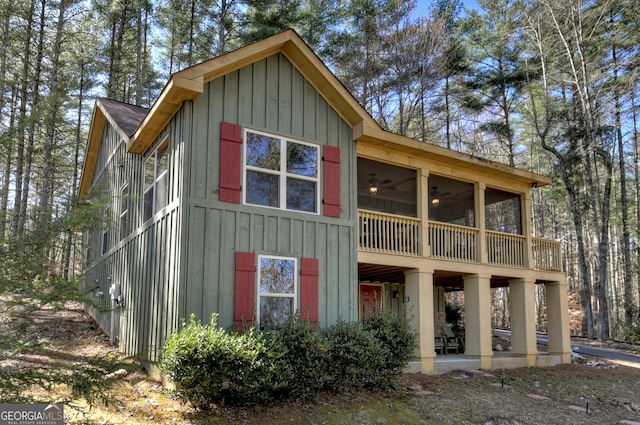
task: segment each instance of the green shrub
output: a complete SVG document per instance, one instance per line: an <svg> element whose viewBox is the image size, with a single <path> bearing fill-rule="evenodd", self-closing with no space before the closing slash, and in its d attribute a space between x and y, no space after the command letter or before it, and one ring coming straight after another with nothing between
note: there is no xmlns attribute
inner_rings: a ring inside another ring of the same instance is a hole
<svg viewBox="0 0 640 425"><path fill-rule="evenodd" d="M621 333L623 340L627 341L634 344L640 344L640 326L632 326L634 325L628 326L623 324L621 329Z"/></svg>
<svg viewBox="0 0 640 425"><path fill-rule="evenodd" d="M204 325L192 316L189 323L179 332L174 334L166 341L160 366L161 370L175 385L175 394L181 399L188 402L198 409L208 408L211 404L219 402L223 395L223 382L229 371L235 365L230 361L233 337L224 330L217 327L217 315L213 314L209 325Z"/></svg>
<svg viewBox="0 0 640 425"><path fill-rule="evenodd" d="M361 323L352 323L339 320L335 325L325 330L325 334L328 344L328 354L330 359L327 370L330 379L326 385L328 389L339 390L346 388L370 388L376 386L380 381L378 370L382 369L387 360L386 355L387 351L373 333L364 329Z"/></svg>
<svg viewBox="0 0 640 425"><path fill-rule="evenodd" d="M233 405L270 404L274 398L273 394L279 385L278 375L281 368L279 360L282 356L281 351L271 344L265 335L251 327L245 334L232 333L229 347L228 360L230 367L226 369L226 380L229 387L223 392L225 404Z"/></svg>
<svg viewBox="0 0 640 425"><path fill-rule="evenodd" d="M217 315L213 315L209 324L205 325L191 317L190 322L179 332L172 335L166 342L160 368L175 385L175 395L199 409L207 409L213 404L245 405L250 404L270 404L281 401L312 399L322 387L334 390L349 388L367 388L388 385L395 376L401 373L411 355L416 337L410 332L407 320L389 312L371 315L362 323L349 323L341 320L329 329L322 331L302 319L298 313L288 324L277 329L261 331L251 327L244 335L217 328Z"/></svg>
<svg viewBox="0 0 640 425"><path fill-rule="evenodd" d="M385 361L382 367L379 371L379 383L387 385L391 383L393 379L401 374L414 354L414 350L417 344L417 336L411 329L409 321L405 316L397 314L390 310L384 310L371 313L361 322L364 329L372 333L375 338L380 342L385 350Z"/></svg>
<svg viewBox="0 0 640 425"><path fill-rule="evenodd" d="M328 361L327 344L323 334L309 322L302 319L298 312L286 325L273 332L269 333L271 345L274 352L282 353L279 364L281 369L278 371L277 382L283 386L273 387L274 395L298 400L313 398L323 386Z"/></svg>

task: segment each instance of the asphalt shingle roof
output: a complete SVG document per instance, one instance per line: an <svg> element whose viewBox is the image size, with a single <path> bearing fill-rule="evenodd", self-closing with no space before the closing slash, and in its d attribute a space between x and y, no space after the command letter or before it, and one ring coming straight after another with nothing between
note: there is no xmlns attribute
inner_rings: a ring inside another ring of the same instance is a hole
<svg viewBox="0 0 640 425"><path fill-rule="evenodd" d="M126 134L130 137L134 134L148 112L148 109L143 107L133 105L106 98L100 98L99 101L102 105L105 111Z"/></svg>

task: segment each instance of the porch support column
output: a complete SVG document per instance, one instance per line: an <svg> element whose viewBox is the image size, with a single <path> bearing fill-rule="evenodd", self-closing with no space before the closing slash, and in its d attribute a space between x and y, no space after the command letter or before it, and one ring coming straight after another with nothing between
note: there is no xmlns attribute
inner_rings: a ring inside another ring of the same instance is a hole
<svg viewBox="0 0 640 425"><path fill-rule="evenodd" d="M560 355L563 363L567 364L571 362L571 352L568 307L567 283L564 279L561 281L550 282L545 284L546 293L547 311L548 354Z"/></svg>
<svg viewBox="0 0 640 425"><path fill-rule="evenodd" d="M481 369L491 369L493 352L492 347L490 287L490 275L486 274L472 274L463 276L464 282L465 308L465 354L468 356L480 357L481 361Z"/></svg>
<svg viewBox="0 0 640 425"><path fill-rule="evenodd" d="M535 281L529 278L509 280L510 296L511 333L512 351L513 354L527 357L527 367L536 367L537 346L536 335L535 308Z"/></svg>
<svg viewBox="0 0 640 425"><path fill-rule="evenodd" d="M434 344L434 320L433 297L433 270L412 269L405 271L405 284L406 312L409 316L412 330L418 335L418 344L415 351L415 355L421 363L421 372L427 374L434 374L434 359L436 355Z"/></svg>

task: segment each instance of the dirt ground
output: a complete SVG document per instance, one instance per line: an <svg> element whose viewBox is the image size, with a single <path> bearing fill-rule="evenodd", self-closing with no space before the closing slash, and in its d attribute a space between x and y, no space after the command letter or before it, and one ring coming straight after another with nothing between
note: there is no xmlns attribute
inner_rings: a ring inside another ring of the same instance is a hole
<svg viewBox="0 0 640 425"><path fill-rule="evenodd" d="M29 397L38 402L64 402L66 423L125 424L323 424L502 424L611 424L640 422L640 369L614 365L587 358L581 363L541 369L508 370L502 386L500 372L459 371L437 376L405 374L397 381L397 390L386 392L354 392L346 394L321 394L311 405L290 404L273 407L257 407L246 409L231 409L219 407L208 413L197 412L169 396L162 386L148 378L134 360L122 357L95 324L77 305L70 305L63 311L42 310L37 313L38 326L31 336L40 340L48 339L51 349L49 357L8 359L2 367L55 362L78 372L90 370L103 375L106 384L100 397L90 406L85 400L73 398L68 388L58 386L48 391L34 388ZM633 350L638 347L621 346L620 349Z"/></svg>

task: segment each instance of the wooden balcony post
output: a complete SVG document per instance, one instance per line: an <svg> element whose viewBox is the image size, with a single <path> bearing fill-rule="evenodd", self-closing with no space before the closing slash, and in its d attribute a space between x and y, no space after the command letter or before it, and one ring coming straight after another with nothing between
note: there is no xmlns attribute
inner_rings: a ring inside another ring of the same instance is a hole
<svg viewBox="0 0 640 425"><path fill-rule="evenodd" d="M429 214L428 195L429 187L428 182L429 174L429 170L425 169L419 169L418 171L418 218L422 220L419 244L419 254L424 257L431 257L431 249L429 241Z"/></svg>
<svg viewBox="0 0 640 425"><path fill-rule="evenodd" d="M524 193L521 198L521 208L522 232L526 239L524 250L524 268L531 269L535 269L535 264L533 254L532 224L531 207L532 198L530 192Z"/></svg>
<svg viewBox="0 0 640 425"><path fill-rule="evenodd" d="M481 360L481 367L484 369L491 369L493 352L492 347L491 316L491 308L490 275L478 274L463 275L464 285L465 307L465 354L469 356L479 357Z"/></svg>
<svg viewBox="0 0 640 425"><path fill-rule="evenodd" d="M485 207L485 196L486 184L483 182L476 182L474 186L475 189L474 204L475 211L476 225L479 231L477 244L478 253L476 257L478 262L485 264L489 263L488 262L486 228Z"/></svg>
<svg viewBox="0 0 640 425"><path fill-rule="evenodd" d="M535 280L529 278L509 280L510 296L511 331L512 345L512 354L521 355L527 357L527 367L536 367L537 346L536 337L535 304Z"/></svg>
<svg viewBox="0 0 640 425"><path fill-rule="evenodd" d="M411 326L413 330L418 336L418 345L415 352L415 356L421 361L421 372L427 374L432 374L434 370L435 347L434 340L434 317L433 294L433 270L411 269L405 272L405 300L406 312L411 318Z"/></svg>

